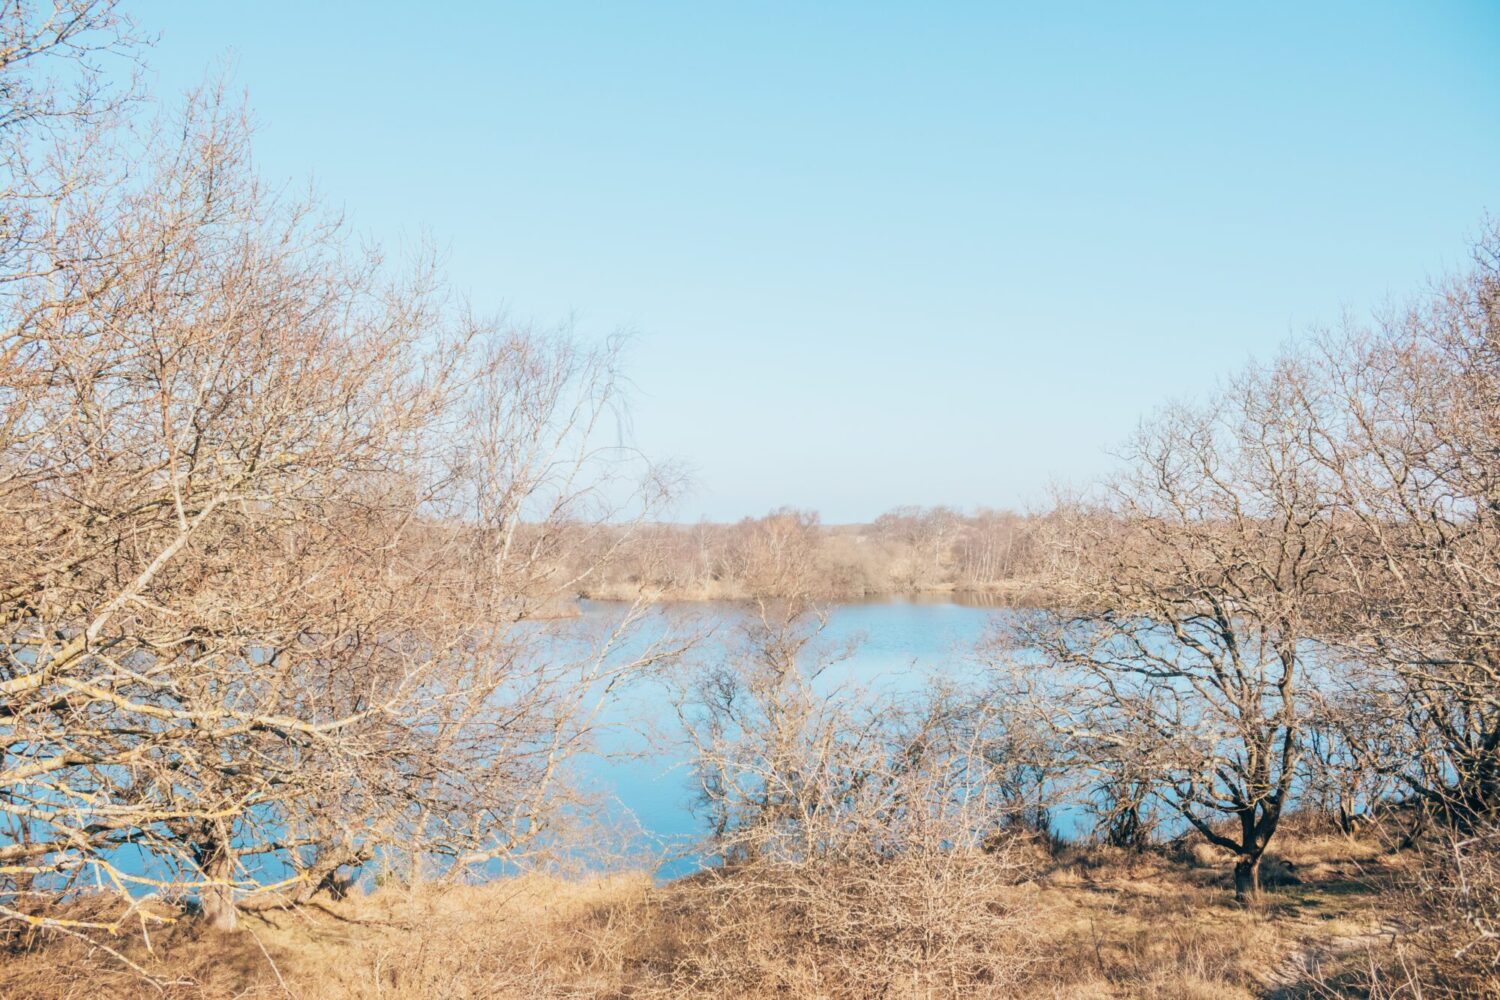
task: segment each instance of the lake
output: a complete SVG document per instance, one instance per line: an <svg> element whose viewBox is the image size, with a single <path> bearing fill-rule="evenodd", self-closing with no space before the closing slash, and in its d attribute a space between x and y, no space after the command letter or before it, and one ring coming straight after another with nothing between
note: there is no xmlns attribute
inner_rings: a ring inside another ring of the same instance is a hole
<svg viewBox="0 0 1500 1000"><path fill-rule="evenodd" d="M579 784L598 803L636 863L660 857L659 876L666 878L691 872L702 863L692 850L704 831L692 810L693 787L665 684L645 677L618 691L602 717L597 739L600 754L590 754L579 763ZM833 606L818 644L834 647L855 641L854 653L819 677L820 687L853 682L876 690L893 691L914 688L934 675L961 680L976 677L975 649L1004 610L979 597L971 600L944 595L942 599L888 598ZM691 655L700 659L724 655L739 612L733 604L669 604L659 610L662 617L647 622L626 649L637 650L670 628L706 627L714 631ZM583 622L605 626L622 615L624 607L607 602L583 602Z"/></svg>
<svg viewBox="0 0 1500 1000"><path fill-rule="evenodd" d="M705 831L693 811L693 784L665 682L646 674L613 691L596 723L594 751L575 758L573 778L588 799L582 812L594 824L594 806L607 829L589 834L580 861L591 867L599 863L598 852L618 853L631 868L652 868L662 880L687 874L704 864L696 849ZM1005 610L980 597L969 601L944 595L943 599L891 598L833 606L817 645L836 648L854 642L853 654L822 673L815 688L854 683L877 691L894 692L915 689L930 677L977 678L976 648ZM709 632L689 655L700 663L725 655L742 611L733 603L671 603L651 610L620 646L613 659L628 660L665 635ZM630 610L626 604L583 601L579 618L534 623L563 656L582 657ZM172 872L129 845L114 852L111 859L129 874L165 878ZM250 876L266 884L288 877L293 872L280 855L269 854L240 858ZM496 861L485 868L493 876L516 871L513 863ZM133 886L137 894L150 892L150 885Z"/></svg>

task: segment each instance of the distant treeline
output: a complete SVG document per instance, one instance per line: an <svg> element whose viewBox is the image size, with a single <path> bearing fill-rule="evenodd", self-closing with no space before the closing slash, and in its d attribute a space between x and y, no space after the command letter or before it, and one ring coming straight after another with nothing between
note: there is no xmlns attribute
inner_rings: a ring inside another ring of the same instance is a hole
<svg viewBox="0 0 1500 1000"><path fill-rule="evenodd" d="M1040 575L1037 517L1006 510L980 509L969 514L948 507L901 506L866 524L824 524L815 512L786 508L735 523L656 523L594 533L574 558L597 569L581 583L581 596L604 599L645 597L666 600L744 599L761 591L768 560L774 564L778 552L811 548L818 594L831 599L902 593L987 592L1022 604L1037 593ZM613 559L600 560L601 548L614 548Z"/></svg>

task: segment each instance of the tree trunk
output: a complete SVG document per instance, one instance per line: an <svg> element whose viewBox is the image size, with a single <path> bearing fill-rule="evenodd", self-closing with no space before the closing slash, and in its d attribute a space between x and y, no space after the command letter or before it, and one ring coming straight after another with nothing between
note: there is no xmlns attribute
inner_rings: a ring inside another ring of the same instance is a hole
<svg viewBox="0 0 1500 1000"><path fill-rule="evenodd" d="M1241 855L1237 858L1234 870L1234 882L1236 899L1242 903L1251 902L1257 898L1260 890L1259 875L1260 856Z"/></svg>
<svg viewBox="0 0 1500 1000"><path fill-rule="evenodd" d="M209 883L201 889L200 900L202 918L208 926L225 931L234 931L237 927L237 912L234 902L233 880L235 859L233 848L220 838L202 850L202 870Z"/></svg>

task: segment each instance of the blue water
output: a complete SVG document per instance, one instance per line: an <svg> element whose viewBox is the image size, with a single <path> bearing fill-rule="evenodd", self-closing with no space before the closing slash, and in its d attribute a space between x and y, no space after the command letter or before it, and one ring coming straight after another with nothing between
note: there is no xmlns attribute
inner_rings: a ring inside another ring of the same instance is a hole
<svg viewBox="0 0 1500 1000"><path fill-rule="evenodd" d="M610 693L593 731L592 751L574 759L572 777L586 797L577 814L604 825L584 844L580 860L592 867L612 854L635 869L648 868L664 879L689 873L703 864L702 841L705 830L694 812L692 779L667 684L659 675L644 673ZM819 649L849 648L853 652L820 675L817 688L857 685L880 693L915 689L930 679L975 680L983 673L975 652L1004 610L944 601L890 599L835 606L808 654L811 659ZM629 628L609 660L624 664L658 643L693 635L700 637L686 657L660 666L659 672L690 670L730 654L742 611L731 603L666 604ZM608 602L583 602L582 618L537 624L557 655L587 658L603 638L612 634L628 608ZM110 858L126 874L169 880L175 876L169 864L127 846ZM284 858L274 855L242 856L248 877L269 884L292 874ZM515 870L510 862L494 862L487 869L494 876ZM132 886L135 895L153 891L149 885Z"/></svg>
<svg viewBox="0 0 1500 1000"><path fill-rule="evenodd" d="M690 872L702 863L695 848L705 832L693 810L692 780L666 683L644 676L617 692L602 717L596 735L597 752L578 761L578 780L586 794L602 807L616 845L629 853L633 864L655 866L659 877L668 878ZM832 650L853 642L852 654L819 676L818 686L852 685L888 692L914 689L930 679L974 680L981 671L975 651L1005 610L943 601L889 599L834 606L815 646ZM664 633L714 630L679 664L664 669L690 670L695 662L727 655L734 641L737 608L727 604L680 604L663 607L660 620L647 623L631 645L638 649ZM620 614L619 606L588 601L583 607L584 619L605 621Z"/></svg>

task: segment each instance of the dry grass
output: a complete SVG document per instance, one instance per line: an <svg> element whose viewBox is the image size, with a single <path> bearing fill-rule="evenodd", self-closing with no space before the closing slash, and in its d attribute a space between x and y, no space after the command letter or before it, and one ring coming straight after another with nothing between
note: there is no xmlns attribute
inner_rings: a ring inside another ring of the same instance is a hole
<svg viewBox="0 0 1500 1000"><path fill-rule="evenodd" d="M961 935L934 924L880 922L896 910L869 907L869 887L903 877L852 879L845 899L830 888L847 882L831 873L776 884L735 875L698 877L662 886L637 873L577 882L531 877L479 886L414 891L390 889L300 908L249 913L240 934L226 935L182 925L154 934L150 952L138 937L121 936L118 949L162 983L154 989L109 955L74 940L35 941L0 964L0 996L19 1000L148 996L202 1000L291 996L313 1000L544 997L897 997L1208 998L1309 995L1317 983L1352 982L1391 919L1391 884L1404 860L1374 855L1371 845L1340 837L1284 844L1302 883L1278 887L1252 910L1235 906L1221 866L1203 867L1184 854L1133 855L1102 848L1065 850L1033 879L974 877L984 893L943 893ZM809 884L842 908L814 912L796 903L797 890ZM926 897L896 892L901 907Z"/></svg>
<svg viewBox="0 0 1500 1000"><path fill-rule="evenodd" d="M1235 904L1223 862L1205 866L1192 859L1207 852L1187 851L1185 859L1153 854L1120 860L1113 851L1091 851L1052 872L1038 883L1039 904L1052 915L1046 936L1050 966L1037 970L1035 995L1063 997L1247 997L1277 995L1277 990L1312 986L1306 975L1310 958L1347 954L1346 942L1378 933L1385 922L1383 882L1388 878L1382 862L1366 863L1363 846L1347 855L1316 851L1323 874L1269 890L1257 905L1248 909Z"/></svg>

